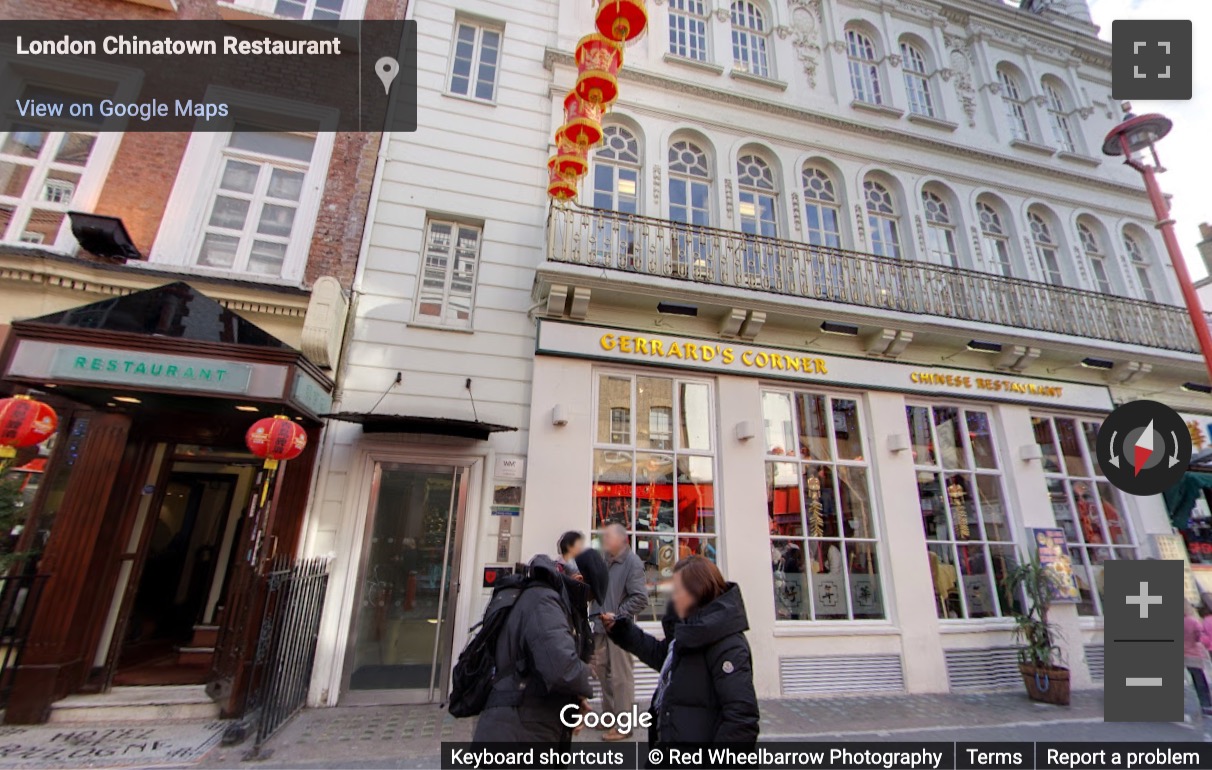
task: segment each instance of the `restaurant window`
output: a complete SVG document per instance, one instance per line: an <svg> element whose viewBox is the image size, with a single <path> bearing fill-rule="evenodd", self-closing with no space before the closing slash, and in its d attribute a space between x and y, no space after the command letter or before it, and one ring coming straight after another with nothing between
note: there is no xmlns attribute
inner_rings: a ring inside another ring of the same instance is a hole
<svg viewBox="0 0 1212 770"><path fill-rule="evenodd" d="M1078 222L1077 228L1082 248L1090 265L1095 284L1099 291L1109 294L1115 292L1108 266L1106 253L1102 247L1100 238L1086 222Z"/></svg>
<svg viewBox="0 0 1212 770"><path fill-rule="evenodd" d="M845 31L850 81L854 99L861 102L878 105L883 103L877 49L872 37L856 28L849 28Z"/></svg>
<svg viewBox="0 0 1212 770"><path fill-rule="evenodd" d="M908 98L910 111L915 114L930 117L935 117L935 110L932 95L926 58L921 49L907 42L902 42L900 46L903 62L903 69L905 85Z"/></svg>
<svg viewBox="0 0 1212 770"><path fill-rule="evenodd" d="M947 405L912 405L905 407L917 479L917 488L935 599L935 610L940 618L983 618L1007 616L1017 609L1017 598L1003 590L1003 579L1016 563L1013 529L1008 512L1002 474L994 440L991 415L987 410Z"/></svg>
<svg viewBox="0 0 1212 770"><path fill-rule="evenodd" d="M930 190L923 190L922 198L927 224L927 245L930 259L937 264L955 267L960 266L956 225L949 206L941 196Z"/></svg>
<svg viewBox="0 0 1212 770"><path fill-rule="evenodd" d="M1007 65L1002 65L997 68L997 73L1002 93L1002 99L1011 135L1013 139L1024 141L1031 141L1031 135L1027 115L1027 104L1019 78Z"/></svg>
<svg viewBox="0 0 1212 770"><path fill-rule="evenodd" d="M633 548L643 563L650 604L642 618L658 621L664 614L668 583L677 560L696 553L716 561L718 548L714 482L715 468L713 393L709 381L610 372L597 375L596 422L593 451L592 530L595 540L606 526L616 522L627 528Z"/></svg>
<svg viewBox="0 0 1212 770"><path fill-rule="evenodd" d="M864 189L872 249L874 254L885 257L900 258L902 254L899 236L899 217L892 194L888 188L878 181L868 178L864 183Z"/></svg>
<svg viewBox="0 0 1212 770"><path fill-rule="evenodd" d="M220 154L219 170L200 246L194 258L197 266L233 272L278 277L288 274L287 257L292 245L292 236L312 231L306 223L297 227L297 213L308 190L307 182L317 135L310 133L266 132L251 126L236 125ZM305 251L295 248L294 252L305 258Z"/></svg>
<svg viewBox="0 0 1212 770"><path fill-rule="evenodd" d="M1050 225L1043 215L1034 211L1029 211L1028 218L1033 242L1038 260L1047 282L1059 286L1065 285L1059 255L1059 244L1053 233Z"/></svg>
<svg viewBox="0 0 1212 770"><path fill-rule="evenodd" d="M1125 228L1123 232L1123 244L1137 278L1143 297L1150 302L1158 302L1158 297L1154 287L1150 272L1150 262L1147 256L1146 247L1142 246L1142 240L1131 233Z"/></svg>
<svg viewBox="0 0 1212 770"><path fill-rule="evenodd" d="M471 327L473 299L482 234L481 228L473 225L450 221L431 219L426 224L426 237L418 299L414 316L416 321L460 328Z"/></svg>
<svg viewBox="0 0 1212 770"><path fill-rule="evenodd" d="M878 536L872 504L871 483L858 400L817 393L770 389L761 393L765 431L767 499L776 618L780 620L844 620L885 618L878 552Z"/></svg>
<svg viewBox="0 0 1212 770"><path fill-rule="evenodd" d="M1075 144L1073 132L1069 120L1069 112L1066 100L1062 94L1063 86L1052 80L1045 78L1041 83L1046 102L1054 143L1061 151L1071 153L1075 152Z"/></svg>
<svg viewBox="0 0 1212 770"><path fill-rule="evenodd" d="M1135 539L1124 511L1122 498L1103 476L1095 450L1100 421L1072 417L1032 416L1036 441L1041 448L1047 489L1056 523L1065 533L1080 594L1078 609L1080 615L1098 615L1102 612L1103 566L1110 559L1137 559Z"/></svg>
<svg viewBox="0 0 1212 770"><path fill-rule="evenodd" d="M841 248L840 222L841 218L839 197L832 177L825 171L818 167L805 164L802 171L802 179L805 208L807 239L810 244L835 248Z"/></svg>
<svg viewBox="0 0 1212 770"><path fill-rule="evenodd" d="M731 3L732 44L735 70L756 76L766 78L771 76L768 55L769 33L763 11L755 3L748 0L738 0Z"/></svg>

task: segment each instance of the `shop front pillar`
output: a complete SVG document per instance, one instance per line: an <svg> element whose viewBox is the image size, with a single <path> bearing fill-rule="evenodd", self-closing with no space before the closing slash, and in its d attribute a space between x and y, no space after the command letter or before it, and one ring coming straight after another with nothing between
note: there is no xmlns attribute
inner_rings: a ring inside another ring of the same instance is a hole
<svg viewBox="0 0 1212 770"><path fill-rule="evenodd" d="M885 606L901 631L905 688L910 693L947 692L948 680L937 615L934 590L917 489L917 479L911 450L890 450L889 437L908 433L904 398L899 394L872 391L868 399L870 434L868 442L876 475L874 489L883 527L881 535L886 562L884 569Z"/></svg>
<svg viewBox="0 0 1212 770"><path fill-rule="evenodd" d="M765 467L765 438L759 381L754 379L723 377L718 380L719 427L718 472L722 478L717 480L721 569L727 579L740 585L751 629L747 636L751 648L755 689L759 697L779 697L781 693L778 650L775 638L775 606L773 591ZM747 422L756 435L743 441L737 437L737 425Z"/></svg>
<svg viewBox="0 0 1212 770"><path fill-rule="evenodd" d="M1042 463L1038 460L1021 460L1021 447L1035 445L1036 441L1029 408L1015 405L1001 405L997 409L1005 443L1004 453L1011 467L1007 477L1012 501L1017 500L1017 520L1022 528L1055 528L1059 526L1053 513ZM1048 617L1057 627L1061 636L1060 644L1065 664L1070 670L1071 687L1077 689L1095 687L1086 664L1084 652L1084 637L1076 605L1067 603L1056 603L1052 607ZM1015 535L1025 546L1020 551L1020 557L1029 557L1034 545L1024 530Z"/></svg>

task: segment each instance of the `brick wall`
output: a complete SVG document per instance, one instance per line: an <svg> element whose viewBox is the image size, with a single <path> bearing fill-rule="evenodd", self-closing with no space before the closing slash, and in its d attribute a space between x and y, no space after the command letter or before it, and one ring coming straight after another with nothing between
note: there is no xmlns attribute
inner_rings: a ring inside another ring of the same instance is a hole
<svg viewBox="0 0 1212 770"><path fill-rule="evenodd" d="M342 132L336 136L323 195L317 214L304 281L309 285L322 275L332 275L348 288L352 283L357 263L380 142L380 134ZM183 133L132 133L124 135L101 193L95 212L122 218L141 253L150 253L190 135ZM177 0L177 11L167 11L123 0L0 0L0 19L219 20L217 0ZM367 0L364 19L404 18L408 0Z"/></svg>

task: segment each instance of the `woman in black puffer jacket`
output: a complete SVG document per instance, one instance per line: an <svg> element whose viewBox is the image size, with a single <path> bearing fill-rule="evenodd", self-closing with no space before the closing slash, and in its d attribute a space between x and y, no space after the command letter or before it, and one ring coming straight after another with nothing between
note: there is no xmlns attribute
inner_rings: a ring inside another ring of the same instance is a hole
<svg viewBox="0 0 1212 770"><path fill-rule="evenodd" d="M700 555L683 558L674 568L672 594L663 622L665 639L660 640L640 630L629 617L602 615L611 639L661 675L650 709L653 719L649 739L652 744L727 743L737 745L754 745L759 733L759 711L753 684L750 650L744 634L749 625L738 585L726 582L715 564Z"/></svg>

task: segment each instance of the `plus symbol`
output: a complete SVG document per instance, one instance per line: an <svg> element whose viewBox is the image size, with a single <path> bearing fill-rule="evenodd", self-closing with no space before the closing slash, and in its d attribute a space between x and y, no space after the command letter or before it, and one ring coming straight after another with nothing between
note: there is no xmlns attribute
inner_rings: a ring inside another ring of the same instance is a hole
<svg viewBox="0 0 1212 770"><path fill-rule="evenodd" d="M1135 604L1139 606L1140 615L1140 619L1147 619L1149 616L1149 606L1154 604L1160 605L1164 602L1160 595L1150 595L1148 591L1148 582L1142 581L1140 584L1140 594L1136 596L1127 596L1125 601L1129 604Z"/></svg>

